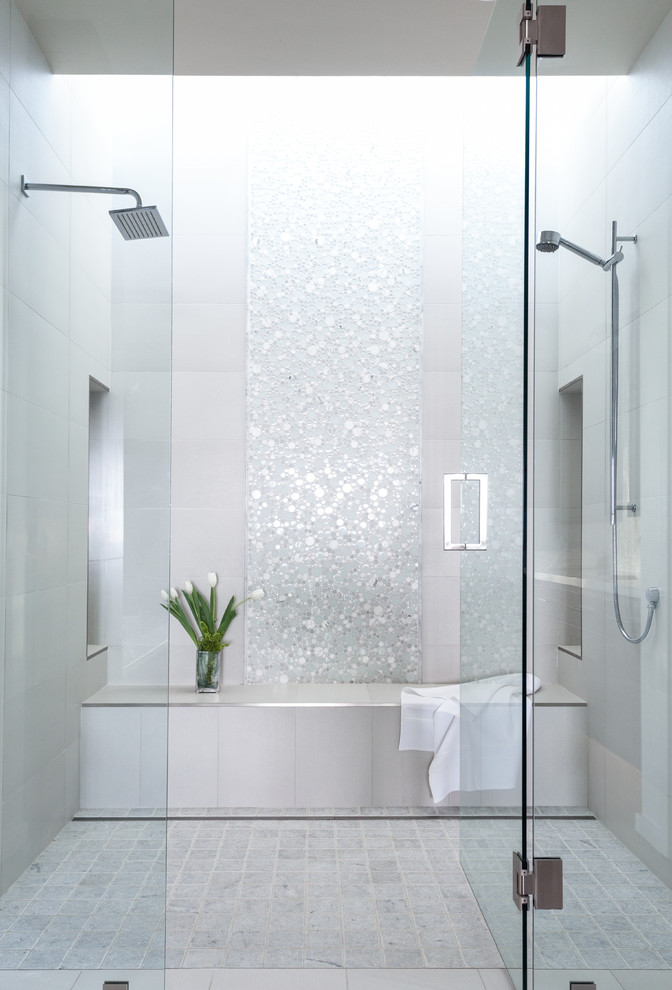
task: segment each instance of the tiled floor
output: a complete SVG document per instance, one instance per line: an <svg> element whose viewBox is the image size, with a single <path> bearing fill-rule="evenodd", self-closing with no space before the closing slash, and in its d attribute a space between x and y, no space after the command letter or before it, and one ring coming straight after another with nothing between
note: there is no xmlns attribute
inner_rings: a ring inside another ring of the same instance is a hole
<svg viewBox="0 0 672 990"><path fill-rule="evenodd" d="M649 973L658 970L667 971L668 987L672 990L672 891L598 821L544 820L535 822L535 856L560 856L563 861L564 885L564 907L562 911L535 911L534 916L535 969L618 970L647 971L641 987L649 987ZM517 848L514 823L486 820L462 822L461 855L489 926L507 965L515 966L520 953L518 919L505 909L505 891L511 887L511 850Z"/></svg>
<svg viewBox="0 0 672 990"><path fill-rule="evenodd" d="M459 824L455 821L433 820L407 821L206 821L172 823L169 842L168 966L258 967L451 968L501 966L501 959L460 866L457 847Z"/></svg>
<svg viewBox="0 0 672 990"><path fill-rule="evenodd" d="M503 963L490 930L509 965L519 965L520 917L510 899L510 858L519 834L516 822L479 818L463 821L441 816L378 818L245 819L234 816L169 821L166 865L166 824L159 819L71 822L0 901L0 971L44 970L161 969L199 971L198 985L221 968L239 971L238 982L251 970L322 970L356 972L394 971L499 970ZM672 983L672 893L597 821L546 820L536 824L536 854L562 855L565 867L565 911L535 913L537 970L575 967L585 975L588 969L658 972ZM168 886L167 947L164 958L164 901L166 870ZM459 862L460 852L485 914L485 919Z"/></svg>

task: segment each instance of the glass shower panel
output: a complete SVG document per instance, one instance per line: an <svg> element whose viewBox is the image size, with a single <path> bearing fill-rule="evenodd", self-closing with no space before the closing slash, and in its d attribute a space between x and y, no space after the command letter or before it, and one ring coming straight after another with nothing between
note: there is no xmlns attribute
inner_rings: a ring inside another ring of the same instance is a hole
<svg viewBox="0 0 672 990"><path fill-rule="evenodd" d="M138 3L122 3L137 24L140 49L129 48L106 16L106 4L82 4L92 30L87 42L73 4L53 0L47 20L35 15L34 3L0 3L0 36L8 41L0 57L0 145L8 151L9 170L0 171L6 273L0 271L2 300L2 531L3 653L0 667L2 800L0 812L0 982L4 990L21 990L28 985L69 987L90 979L92 986L142 969L143 986L157 990L164 984L165 936L168 622L158 605L161 587L168 587L171 297L171 238L126 243L107 212L129 204L123 196L35 188L23 195L21 174L31 183L136 188L147 203L155 204L172 232L172 0L153 5L151 29L138 15ZM75 32L78 51L64 42Z"/></svg>
<svg viewBox="0 0 672 990"><path fill-rule="evenodd" d="M524 950L526 914L521 914L512 901L511 854L525 852L523 747L527 729L524 672L524 436L526 319L526 164L529 153L528 102L531 80L524 67L506 79L472 79L465 114L463 211L462 384L461 471L487 475L487 536L483 550L463 551L460 560L460 793L452 798L459 805L461 860L496 946L491 964L507 967L519 987L527 978ZM463 519L470 506L462 505Z"/></svg>
<svg viewBox="0 0 672 990"><path fill-rule="evenodd" d="M670 576L670 436L671 386L669 257L672 180L670 132L672 105L668 68L672 51L672 14L645 2L650 29L619 63L610 51L611 75L585 75L606 62L602 38L585 62L574 59L575 77L556 77L540 62L539 96L538 229L553 230L580 249L536 254L535 670L552 693L553 708L538 707L535 716L535 853L563 857L565 880L564 910L538 913L535 922L535 987L551 987L560 969L601 986L610 970L622 987L668 985L672 980L672 870L670 720L670 629L667 599ZM587 264L586 251L603 258L603 264ZM550 750L557 755L551 764L544 763Z"/></svg>

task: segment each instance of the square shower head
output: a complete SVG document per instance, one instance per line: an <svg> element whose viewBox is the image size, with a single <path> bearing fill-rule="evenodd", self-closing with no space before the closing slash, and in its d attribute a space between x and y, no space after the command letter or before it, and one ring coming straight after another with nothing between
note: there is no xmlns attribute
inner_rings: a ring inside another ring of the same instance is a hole
<svg viewBox="0 0 672 990"><path fill-rule="evenodd" d="M108 211L109 214L125 240L144 239L169 236L166 228L156 206L138 206L138 207Z"/></svg>

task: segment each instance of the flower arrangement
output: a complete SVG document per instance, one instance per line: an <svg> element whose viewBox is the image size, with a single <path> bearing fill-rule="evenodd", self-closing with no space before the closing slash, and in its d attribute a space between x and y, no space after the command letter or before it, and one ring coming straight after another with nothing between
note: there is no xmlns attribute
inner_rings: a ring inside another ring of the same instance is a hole
<svg viewBox="0 0 672 990"><path fill-rule="evenodd" d="M235 602L235 596L231 597L220 620L216 617L216 594L215 590L218 580L216 572L209 572L207 577L210 588L209 601L188 579L181 592L189 607L191 616L186 612L179 598L180 592L171 586L170 593L162 590L161 595L162 599L161 606L177 619L190 636L199 651L218 653L229 644L224 637L240 606L250 600L258 600L264 596L264 589L258 589L240 602Z"/></svg>

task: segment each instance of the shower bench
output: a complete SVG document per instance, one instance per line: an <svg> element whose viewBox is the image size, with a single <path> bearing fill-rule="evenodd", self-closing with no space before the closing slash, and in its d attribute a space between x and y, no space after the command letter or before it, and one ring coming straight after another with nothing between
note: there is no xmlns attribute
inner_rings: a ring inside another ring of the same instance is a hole
<svg viewBox="0 0 672 990"><path fill-rule="evenodd" d="M81 807L89 809L156 808L166 804L166 763L168 764L168 807L184 809L231 807L269 808L434 807L426 780L431 753L398 750L401 684L225 685L219 695L196 694L191 687L171 687L168 706L166 687L107 686L86 700L82 708L81 755ZM542 687L535 697L535 805L583 807L587 804L586 703L558 685ZM516 803L515 791L486 791L452 795L443 804L478 806L509 806ZM166 734L169 727L168 757L166 761Z"/></svg>

